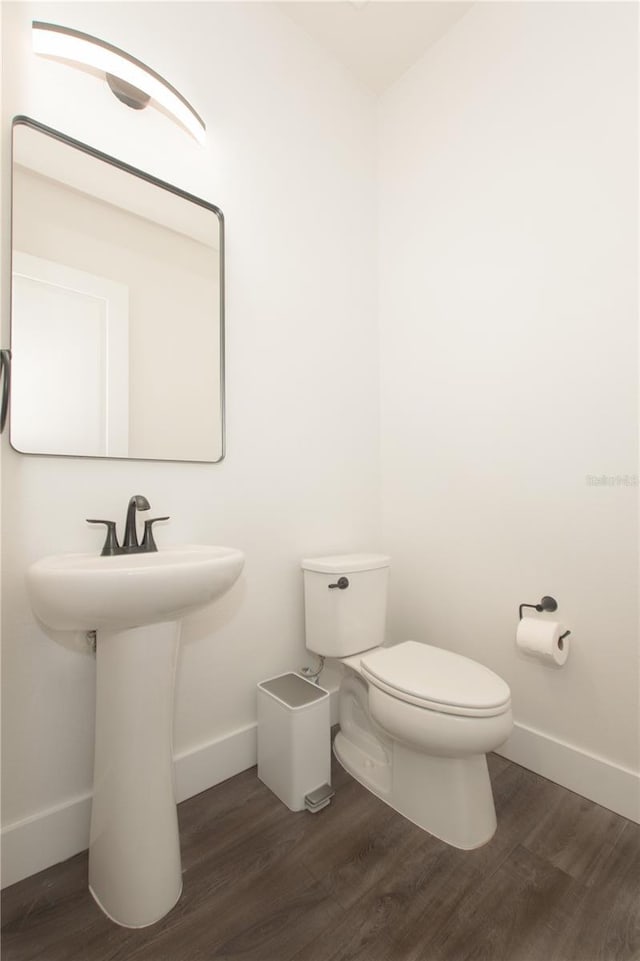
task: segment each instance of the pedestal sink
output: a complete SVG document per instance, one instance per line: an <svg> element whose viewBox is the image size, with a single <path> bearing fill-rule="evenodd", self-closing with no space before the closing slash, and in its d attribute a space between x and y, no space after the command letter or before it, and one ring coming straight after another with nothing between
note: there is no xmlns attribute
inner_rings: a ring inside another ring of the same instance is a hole
<svg viewBox="0 0 640 961"><path fill-rule="evenodd" d="M54 630L96 631L97 682L94 780L89 859L89 887L97 903L113 921L128 927L144 927L162 918L180 898L182 880L172 754L174 684L182 616L215 600L232 586L243 568L244 555L233 548L188 545L151 553L106 557L83 554L70 554L44 558L31 566L27 573L28 592L35 615L46 625Z"/></svg>

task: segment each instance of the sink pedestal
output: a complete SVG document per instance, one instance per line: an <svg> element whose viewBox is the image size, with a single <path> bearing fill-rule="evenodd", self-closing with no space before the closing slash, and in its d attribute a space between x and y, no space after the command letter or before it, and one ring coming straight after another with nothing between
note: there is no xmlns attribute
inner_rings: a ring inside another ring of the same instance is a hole
<svg viewBox="0 0 640 961"><path fill-rule="evenodd" d="M64 554L43 558L28 567L26 582L33 611L43 624L56 631L97 631L97 690L94 783L89 862L89 885L96 902L111 919L124 926L143 927L161 919L177 902L182 888L180 853L172 758L174 687L181 619L221 597L238 579L245 561L241 550L213 545L180 545L158 551L102 556L90 554Z"/></svg>
<svg viewBox="0 0 640 961"><path fill-rule="evenodd" d="M100 907L115 923L130 927L142 927L156 922L175 905L182 891L182 877L172 755L175 679L181 623L173 621L125 630L97 630L97 676L96 733L89 861L89 888Z"/></svg>

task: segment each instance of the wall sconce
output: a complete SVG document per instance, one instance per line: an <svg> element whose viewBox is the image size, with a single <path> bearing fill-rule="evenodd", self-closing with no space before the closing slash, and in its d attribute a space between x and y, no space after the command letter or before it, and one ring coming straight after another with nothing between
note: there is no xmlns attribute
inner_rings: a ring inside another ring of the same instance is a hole
<svg viewBox="0 0 640 961"><path fill-rule="evenodd" d="M139 60L117 47L90 35L64 26L38 21L32 21L33 48L36 53L93 68L104 73L110 89L121 102L134 109L144 109L150 101L165 111L181 124L199 143L204 143L206 138L206 128L203 120L187 100L159 74Z"/></svg>

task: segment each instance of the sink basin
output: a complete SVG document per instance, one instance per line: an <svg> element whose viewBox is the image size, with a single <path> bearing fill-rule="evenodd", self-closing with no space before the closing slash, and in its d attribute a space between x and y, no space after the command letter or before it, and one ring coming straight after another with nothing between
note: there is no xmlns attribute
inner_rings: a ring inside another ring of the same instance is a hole
<svg viewBox="0 0 640 961"><path fill-rule="evenodd" d="M240 550L220 546L186 545L160 550L155 553L130 554L104 557L91 554L69 554L46 557L33 564L27 572L27 585L33 612L48 627L59 630L120 630L181 619L188 612L204 606L226 591L236 581L243 567L244 555Z"/></svg>
<svg viewBox="0 0 640 961"><path fill-rule="evenodd" d="M27 585L33 611L43 624L59 631L96 631L96 709L93 794L89 848L89 890L105 914L119 925L142 927L155 923L175 905L183 888L173 769L172 736L175 682L182 616L217 599L237 580L245 560L240 550L216 546L186 545L152 553L105 556L71 554L47 557L33 564L27 571Z"/></svg>

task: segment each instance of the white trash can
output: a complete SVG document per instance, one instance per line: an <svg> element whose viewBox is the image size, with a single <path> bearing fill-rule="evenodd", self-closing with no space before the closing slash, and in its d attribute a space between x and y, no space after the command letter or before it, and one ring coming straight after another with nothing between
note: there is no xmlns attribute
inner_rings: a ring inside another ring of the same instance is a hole
<svg viewBox="0 0 640 961"><path fill-rule="evenodd" d="M328 804L334 793L330 786L330 773L331 761L329 693L317 685L294 673L287 673L258 683L258 777L291 811L309 810L315 812Z"/></svg>

